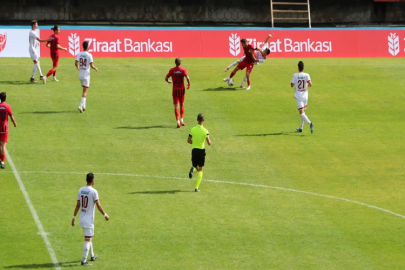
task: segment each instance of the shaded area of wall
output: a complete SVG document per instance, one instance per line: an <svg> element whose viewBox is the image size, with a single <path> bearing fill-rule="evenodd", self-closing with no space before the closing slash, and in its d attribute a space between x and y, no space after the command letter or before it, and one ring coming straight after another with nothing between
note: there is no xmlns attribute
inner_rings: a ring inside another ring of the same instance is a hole
<svg viewBox="0 0 405 270"><path fill-rule="evenodd" d="M52 1L44 0L1 0L0 13L0 23L25 23L33 19L48 23L97 22L125 24L156 24L161 23L165 24L178 23L194 25L199 24L260 24L271 25L270 0L192 0L139 0L135 1L125 0L118 1L102 0L56 0ZM374 23L391 24L405 23L405 3L377 3L372 0L311 0L311 17L314 24L370 24ZM292 17L302 17L304 14L281 14L277 16Z"/></svg>

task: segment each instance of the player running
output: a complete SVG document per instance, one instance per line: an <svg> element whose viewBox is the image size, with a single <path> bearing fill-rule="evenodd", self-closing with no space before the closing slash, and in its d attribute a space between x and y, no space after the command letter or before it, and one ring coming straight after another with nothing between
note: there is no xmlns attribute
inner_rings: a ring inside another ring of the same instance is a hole
<svg viewBox="0 0 405 270"><path fill-rule="evenodd" d="M211 146L211 141L209 137L209 131L203 127L203 122L205 121L204 116L201 112L197 117L198 125L192 128L189 134L187 142L192 145L192 166L189 172L189 177L191 180L193 173L197 171L197 179L195 188L195 192L201 191L198 189L202 179L203 175L203 167L205 163L205 158L206 154L205 149L205 140Z"/></svg>
<svg viewBox="0 0 405 270"><path fill-rule="evenodd" d="M175 116L177 121L177 128L180 128L180 125L185 126L184 119L184 115L185 111L184 107L185 91L184 81L184 77L186 77L188 83L187 88L188 90L190 87L190 79L187 72L185 68L180 67L181 63L180 57L177 57L175 60L176 67L170 69L168 73L165 78L165 81L169 83L173 83L173 88L172 92ZM181 120L179 120L179 104L180 106ZM172 81L168 81L169 77L172 77Z"/></svg>
<svg viewBox="0 0 405 270"><path fill-rule="evenodd" d="M227 82L228 81L235 75L237 71L242 70L246 67L246 76L248 84L248 86L245 90L250 90L250 74L253 68L254 64L254 63L258 61L254 55L254 51L259 49L253 47L252 45L248 43L246 39L242 39L241 42L244 52L245 57L243 61L238 64L238 65L232 72L228 78L223 79L223 81Z"/></svg>
<svg viewBox="0 0 405 270"><path fill-rule="evenodd" d="M6 97L6 92L1 92L0 95L0 156L1 160L0 167L1 169L5 169L5 165L4 164L6 157L6 147L8 140L8 119L9 115L13 123L16 128L17 124L13 116L12 110L9 104L5 103L7 96Z"/></svg>
<svg viewBox="0 0 405 270"><path fill-rule="evenodd" d="M294 98L296 99L297 105L301 118L301 123L300 127L296 129L299 133L303 131L304 121L310 126L311 133L315 132L314 131L314 126L312 122L308 118L305 113L308 101L308 87L311 87L312 85L311 79L309 74L303 72L304 68L304 64L301 60L298 64L299 73L295 73L291 81L291 87L295 87L295 93Z"/></svg>
<svg viewBox="0 0 405 270"><path fill-rule="evenodd" d="M99 200L98 192L93 187L95 181L93 173L87 173L86 179L87 185L81 188L78 193L77 202L71 224L75 227L75 219L78 212L81 207L80 220L80 225L83 229L85 237L82 260L80 265L92 265L87 262L87 258L90 250L91 261L94 261L98 256L94 253L93 246L91 240L94 234L94 225L95 205L104 216L106 221L108 221L109 217L102 207Z"/></svg>
<svg viewBox="0 0 405 270"><path fill-rule="evenodd" d="M60 29L58 25L56 25L50 29L54 31L54 33L50 37L51 40L47 42L46 46L50 48L51 56L53 64L53 68L43 77L43 81L45 85L46 83L47 79L52 73L53 75L53 81L58 81L56 78L56 70L58 66L59 56L59 49L64 50L66 53L67 49L68 48L61 47L59 43L60 37L59 38Z"/></svg>
<svg viewBox="0 0 405 270"><path fill-rule="evenodd" d="M41 81L43 79L43 75L41 71L39 57L36 48L38 45L37 41L38 42L48 42L52 40L50 39L40 39L38 35L35 31L38 27L38 23L37 20L32 20L31 23L31 30L29 34L29 52L32 59L34 63L34 66L32 71L32 75L30 81L30 82L34 83L37 82L34 77L35 75L36 70L38 70L40 77Z"/></svg>
<svg viewBox="0 0 405 270"><path fill-rule="evenodd" d="M93 62L93 58L92 56L88 51L88 45L89 45L88 41L84 41L82 45L83 45L83 47L84 51L79 53L77 56L75 63L77 70L79 70L79 79L81 82L83 88L83 92L80 104L79 105L78 109L82 114L86 109L86 100L87 94L90 84L90 67L92 67L97 73L98 69L98 68L94 66Z"/></svg>
<svg viewBox="0 0 405 270"><path fill-rule="evenodd" d="M254 52L254 54L256 58L258 61L253 64L257 65L266 61L267 56L270 54L270 50L267 43L269 38L274 36L271 34L270 33L263 43L263 45L261 48ZM246 56L243 56L238 60L232 63L228 66L225 68L225 72L229 70L231 67L236 66L245 59ZM240 85L241 88L245 87L243 86L247 79L247 78L245 75L244 77L241 84Z"/></svg>

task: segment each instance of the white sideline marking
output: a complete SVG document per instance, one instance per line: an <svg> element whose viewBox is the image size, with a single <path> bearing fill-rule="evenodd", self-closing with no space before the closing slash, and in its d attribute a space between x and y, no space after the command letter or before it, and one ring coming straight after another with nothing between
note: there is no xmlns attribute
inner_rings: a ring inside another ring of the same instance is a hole
<svg viewBox="0 0 405 270"><path fill-rule="evenodd" d="M39 232L43 239L47 248L53 264L55 268L56 269L60 270L61 269L56 257L55 253L49 240L47 236L49 234L45 232L45 231L40 221L36 211L31 201L23 183L20 177L19 173L14 165L10 155L6 152L7 161L10 166L19 185L21 191L25 198L27 204L30 210L38 228Z"/></svg>
<svg viewBox="0 0 405 270"><path fill-rule="evenodd" d="M305 194L322 197L343 201L364 206L378 210L405 219L405 216L386 209L360 202L344 198L328 195L305 191L287 188L269 186L257 184L242 183L236 182L225 181L215 180L208 180L204 179L204 181L208 182L238 185L267 188L280 190L293 192ZM187 178L174 177L158 176L151 175L129 174L105 173L94 173L96 174L105 175L122 176L141 177L150 178L169 179L186 180L190 180ZM22 171L19 173L34 174L32 173L45 174L79 174L83 175L87 173L77 172L60 172L38 171Z"/></svg>

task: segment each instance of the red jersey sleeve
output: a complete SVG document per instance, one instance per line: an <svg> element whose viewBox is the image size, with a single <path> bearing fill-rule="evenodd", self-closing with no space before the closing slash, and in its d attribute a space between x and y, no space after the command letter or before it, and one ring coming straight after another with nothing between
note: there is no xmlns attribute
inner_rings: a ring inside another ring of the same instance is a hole
<svg viewBox="0 0 405 270"><path fill-rule="evenodd" d="M170 69L167 75L165 76L170 77L173 75L173 69Z"/></svg>
<svg viewBox="0 0 405 270"><path fill-rule="evenodd" d="M183 71L183 75L186 76L188 76L187 70L185 68Z"/></svg>
<svg viewBox="0 0 405 270"><path fill-rule="evenodd" d="M12 111L11 106L7 106L7 111L9 116L12 116L13 115Z"/></svg>
<svg viewBox="0 0 405 270"><path fill-rule="evenodd" d="M55 44L59 44L60 37L57 35L55 35Z"/></svg>

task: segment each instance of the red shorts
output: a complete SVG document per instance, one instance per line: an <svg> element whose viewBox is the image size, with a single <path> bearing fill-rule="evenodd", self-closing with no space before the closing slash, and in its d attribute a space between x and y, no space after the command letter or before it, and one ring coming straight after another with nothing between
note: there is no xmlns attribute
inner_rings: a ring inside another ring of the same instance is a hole
<svg viewBox="0 0 405 270"><path fill-rule="evenodd" d="M239 63L237 67L238 69L243 70L246 66L247 68L246 72L249 73L251 73L252 69L253 69L254 65L253 63L248 63L244 61L243 61Z"/></svg>
<svg viewBox="0 0 405 270"><path fill-rule="evenodd" d="M0 141L7 142L8 142L8 132L6 133L0 133Z"/></svg>
<svg viewBox="0 0 405 270"><path fill-rule="evenodd" d="M59 57L60 56L52 53L51 52L51 56L53 63L53 67L58 67Z"/></svg>
<svg viewBox="0 0 405 270"><path fill-rule="evenodd" d="M183 104L184 104L185 96L186 95L181 95L183 96L173 96L173 103L174 105L176 104L180 104L178 103Z"/></svg>

